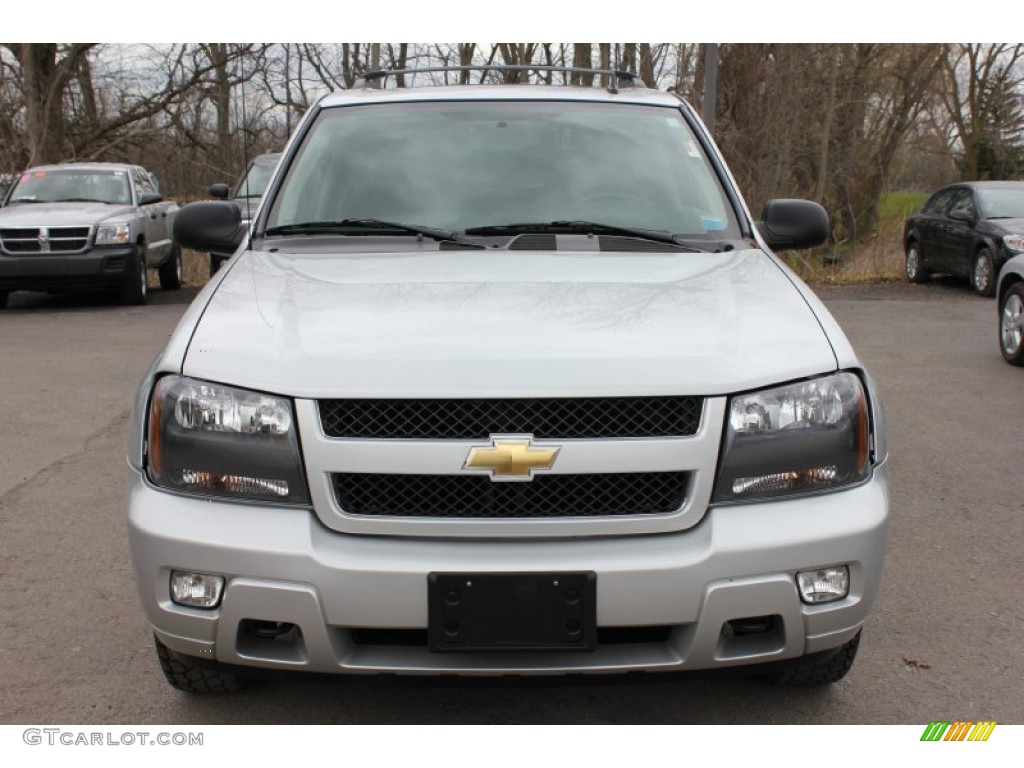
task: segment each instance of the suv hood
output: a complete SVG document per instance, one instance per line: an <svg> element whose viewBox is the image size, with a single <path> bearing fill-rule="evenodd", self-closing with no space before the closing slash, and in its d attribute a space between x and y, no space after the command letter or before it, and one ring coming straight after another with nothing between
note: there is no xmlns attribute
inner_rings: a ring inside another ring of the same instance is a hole
<svg viewBox="0 0 1024 768"><path fill-rule="evenodd" d="M450 397L727 394L836 369L836 357L819 321L785 272L759 249L707 254L438 251L409 253L322 255L244 252L215 289L193 335L181 369L186 375L296 397Z"/></svg>
<svg viewBox="0 0 1024 768"><path fill-rule="evenodd" d="M71 225L91 225L112 217L125 214L134 215L134 210L131 206L114 204L92 203L19 203L0 209L0 226L7 227L54 226Z"/></svg>

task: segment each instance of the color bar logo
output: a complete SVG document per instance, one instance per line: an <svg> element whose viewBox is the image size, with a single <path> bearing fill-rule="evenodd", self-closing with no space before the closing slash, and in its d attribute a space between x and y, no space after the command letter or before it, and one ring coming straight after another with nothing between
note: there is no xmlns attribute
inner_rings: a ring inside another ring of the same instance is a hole
<svg viewBox="0 0 1024 768"><path fill-rule="evenodd" d="M925 741L987 741L997 723L993 721L981 721L977 722L967 721L930 721L920 740Z"/></svg>

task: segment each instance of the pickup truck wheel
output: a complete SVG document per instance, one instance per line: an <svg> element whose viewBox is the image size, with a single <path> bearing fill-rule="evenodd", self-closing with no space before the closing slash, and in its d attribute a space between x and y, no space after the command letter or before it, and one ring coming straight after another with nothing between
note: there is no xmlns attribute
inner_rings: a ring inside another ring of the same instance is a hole
<svg viewBox="0 0 1024 768"><path fill-rule="evenodd" d="M172 687L185 692L198 694L223 693L238 691L245 687L249 681L228 668L213 662L202 661L198 663L191 661L189 657L176 654L154 637L158 659L165 678Z"/></svg>
<svg viewBox="0 0 1024 768"><path fill-rule="evenodd" d="M991 252L988 248L981 248L975 256L971 272L971 283L974 290L978 295L987 297L994 296L996 288L996 276L994 263Z"/></svg>
<svg viewBox="0 0 1024 768"><path fill-rule="evenodd" d="M908 282L919 284L928 282L931 274L924 268L918 244L916 242L912 242L907 245L905 261L905 272Z"/></svg>
<svg viewBox="0 0 1024 768"><path fill-rule="evenodd" d="M120 303L127 305L145 305L147 296L147 273L145 262L144 247L141 247L142 252L134 259L130 263L124 274L119 293Z"/></svg>
<svg viewBox="0 0 1024 768"><path fill-rule="evenodd" d="M210 256L210 277L213 277L222 266L230 257L211 253Z"/></svg>
<svg viewBox="0 0 1024 768"><path fill-rule="evenodd" d="M807 687L828 685L839 681L849 672L855 660L861 636L860 631L850 641L833 651L814 655L803 660L788 663L776 672L756 675L757 679L772 685L783 687Z"/></svg>
<svg viewBox="0 0 1024 768"><path fill-rule="evenodd" d="M176 243L172 247L172 253L170 257L158 270L160 286L162 290L179 290L183 283L183 271L182 256L180 248Z"/></svg>

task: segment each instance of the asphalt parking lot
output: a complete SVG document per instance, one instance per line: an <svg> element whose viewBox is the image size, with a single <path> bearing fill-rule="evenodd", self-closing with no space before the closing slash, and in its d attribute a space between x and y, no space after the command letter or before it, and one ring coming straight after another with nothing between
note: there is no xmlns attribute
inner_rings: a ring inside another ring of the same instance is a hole
<svg viewBox="0 0 1024 768"><path fill-rule="evenodd" d="M196 291L154 292L147 307L120 307L101 299L15 294L0 318L0 682L0 723L766 723L909 723L961 719L1024 723L1024 687L1020 686L1024 627L1024 495L1021 485L1024 372L1003 363L996 344L996 303L973 296L960 282L822 288L818 290L877 379L887 407L891 453L892 529L882 590L865 632L857 662L848 678L825 690L778 690L733 675L709 674L601 678L472 680L291 676L244 693L217 697L188 697L169 688L160 673L135 591L129 558L122 487L128 413L134 388Z"/></svg>

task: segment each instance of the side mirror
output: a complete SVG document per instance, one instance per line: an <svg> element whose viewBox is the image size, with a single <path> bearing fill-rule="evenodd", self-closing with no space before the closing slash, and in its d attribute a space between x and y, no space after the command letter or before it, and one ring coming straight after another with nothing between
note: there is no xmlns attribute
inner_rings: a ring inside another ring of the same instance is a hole
<svg viewBox="0 0 1024 768"><path fill-rule="evenodd" d="M762 220L757 225L762 236L768 245L774 250L798 249L814 247L826 241L831 232L829 217L823 207L813 201L796 199L779 199L766 202L762 211Z"/></svg>
<svg viewBox="0 0 1024 768"><path fill-rule="evenodd" d="M246 235L246 229L242 224L239 206L229 202L198 202L186 205L177 212L173 225L174 240L184 247L203 252L234 253Z"/></svg>
<svg viewBox="0 0 1024 768"><path fill-rule="evenodd" d="M139 201L139 205L148 205L157 203L162 202L162 196L158 194L149 193L141 195Z"/></svg>
<svg viewBox="0 0 1024 768"><path fill-rule="evenodd" d="M208 190L210 197L214 198L228 200L230 192L228 184L222 183L217 183L210 186Z"/></svg>

